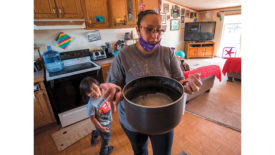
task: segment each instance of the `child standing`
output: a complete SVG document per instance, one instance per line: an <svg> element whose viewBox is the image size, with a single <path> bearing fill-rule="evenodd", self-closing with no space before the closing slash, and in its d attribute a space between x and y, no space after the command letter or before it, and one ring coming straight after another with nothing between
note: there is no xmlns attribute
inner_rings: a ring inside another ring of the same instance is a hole
<svg viewBox="0 0 275 155"><path fill-rule="evenodd" d="M113 146L108 146L111 135L111 123L112 117L111 106L109 102L103 98L103 92L102 92L98 81L91 77L86 77L81 81L80 86L80 92L82 93L84 101L88 103L87 107L88 111L88 115L93 123L95 124L96 129L97 130L92 132L92 144L96 142L97 134L101 135L102 140L100 152L100 155L107 155L111 153L113 149Z"/></svg>

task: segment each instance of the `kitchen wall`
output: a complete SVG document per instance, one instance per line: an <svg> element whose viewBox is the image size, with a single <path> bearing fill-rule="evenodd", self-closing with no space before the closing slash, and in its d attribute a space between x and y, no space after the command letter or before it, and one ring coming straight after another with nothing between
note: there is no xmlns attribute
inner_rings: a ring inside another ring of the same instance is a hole
<svg viewBox="0 0 275 155"><path fill-rule="evenodd" d="M196 12L198 16L198 12L194 10L190 9L172 2L165 0L163 0L162 3L161 7L161 11L159 12L163 13L163 5L164 3L168 3L169 5L169 12L165 14L167 15L165 16L170 15L170 18L169 20L166 20L166 24L163 25L167 25L167 29L162 38L162 40L161 44L165 46L171 47L175 47L177 52L177 50L184 50L184 29L180 24L180 29L176 31L171 31L170 28L170 19L177 19L181 19L180 17L176 18L172 18L171 13L172 5L177 5L181 8L185 8L185 12L187 10L193 11L191 12ZM194 20L195 19L191 19L185 16L184 22L193 22ZM184 23L179 23L182 24L186 24ZM167 17L165 18L167 19Z"/></svg>
<svg viewBox="0 0 275 155"><path fill-rule="evenodd" d="M114 43L118 40L123 40L125 32L129 32L133 31L134 38L138 38L135 28L125 28L121 29L107 29L99 30L102 39L94 42L88 42L87 35L91 30L74 29L67 30L69 29L59 30L34 30L34 44L39 47L42 53L47 51L46 45L51 45L53 50L61 52L83 49L96 49L100 48L100 46L105 44L105 42L110 42ZM184 29L182 29L180 24L180 30L170 31L170 20L166 20L166 23L167 27L165 32L162 38L161 45L170 47L174 47L178 50L184 50ZM72 37L72 41L66 49L59 48L55 40L57 36L60 32L66 33ZM163 3L169 3L169 12L165 15L170 15L170 19L173 19L171 16L171 11L172 5L177 5L166 0L162 0L161 10L163 10ZM194 20L186 17L184 22L191 22ZM179 5L180 8L184 8L196 12L195 10L192 10ZM129 45L134 42L128 42ZM181 18L179 17L174 19L179 19Z"/></svg>
<svg viewBox="0 0 275 155"><path fill-rule="evenodd" d="M241 7L230 7L232 8L216 9L217 10L201 11L199 12L199 16L198 21L216 21L216 27L214 39L215 43L215 49L215 51L214 49L215 56L219 49L220 41L220 40L222 36L223 20L225 15L232 15L241 14ZM220 12L221 16L221 20L217 15L218 12Z"/></svg>
<svg viewBox="0 0 275 155"><path fill-rule="evenodd" d="M53 50L55 50L61 52L83 49L96 49L100 48L101 45L105 45L105 42L110 42L114 43L118 40L123 40L125 32L129 32L133 31L135 36L137 37L137 34L135 32L135 28L127 28L123 29L109 29L99 30L101 36L101 40L96 41L92 42L88 42L87 33L91 31L92 30L73 29L67 30L69 29L59 30L38 30L34 31L34 44L41 48L41 52L43 52L47 51L46 46L47 45L51 45ZM57 35L61 32L67 33L67 34L72 37L72 40L68 47L65 50L57 46L56 39Z"/></svg>

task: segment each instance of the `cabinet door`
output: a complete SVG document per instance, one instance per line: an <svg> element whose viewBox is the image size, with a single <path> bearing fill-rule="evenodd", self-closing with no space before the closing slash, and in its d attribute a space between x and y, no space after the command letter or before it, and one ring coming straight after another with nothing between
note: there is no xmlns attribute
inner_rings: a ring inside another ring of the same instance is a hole
<svg viewBox="0 0 275 155"><path fill-rule="evenodd" d="M157 13L161 12L159 10L160 4L160 0L138 0L138 5L142 5L142 3L145 7L144 10L148 10L148 9L156 11L157 8L158 12ZM140 12L139 10L138 13Z"/></svg>
<svg viewBox="0 0 275 155"><path fill-rule="evenodd" d="M194 55L195 57L196 47L191 47L190 49L189 47L188 55L188 59L190 57L194 57Z"/></svg>
<svg viewBox="0 0 275 155"><path fill-rule="evenodd" d="M57 12L58 14L57 10L56 5L54 0L34 0L34 18L57 18Z"/></svg>
<svg viewBox="0 0 275 155"><path fill-rule="evenodd" d="M113 27L126 25L126 23L125 22L120 24L116 24L116 19L125 19L126 22L126 1L124 0L109 0L109 5L111 17L111 24Z"/></svg>
<svg viewBox="0 0 275 155"><path fill-rule="evenodd" d="M51 115L51 111L50 111L48 106L47 105L47 101L45 97L46 97L43 91L37 91L33 94L35 95L34 102L34 128L37 128L53 122L54 122L54 120Z"/></svg>
<svg viewBox="0 0 275 155"><path fill-rule="evenodd" d="M102 69L103 78L104 82L106 82L109 71L111 64L109 63L110 64L105 64L101 65Z"/></svg>
<svg viewBox="0 0 275 155"><path fill-rule="evenodd" d="M59 18L83 18L83 10L81 6L81 1L79 0L56 0L57 7L58 11L58 14Z"/></svg>
<svg viewBox="0 0 275 155"><path fill-rule="evenodd" d="M108 27L109 25L108 19L108 15L107 0L85 0L86 12L86 19L87 27L95 28Z"/></svg>
<svg viewBox="0 0 275 155"><path fill-rule="evenodd" d="M208 57L212 57L213 56L213 52L214 50L213 46L211 47L203 47L205 48L204 52L205 50L204 55Z"/></svg>
<svg viewBox="0 0 275 155"><path fill-rule="evenodd" d="M137 7L136 0L126 0L126 8L127 12L126 13L126 17L127 25L134 25L136 24L137 12Z"/></svg>

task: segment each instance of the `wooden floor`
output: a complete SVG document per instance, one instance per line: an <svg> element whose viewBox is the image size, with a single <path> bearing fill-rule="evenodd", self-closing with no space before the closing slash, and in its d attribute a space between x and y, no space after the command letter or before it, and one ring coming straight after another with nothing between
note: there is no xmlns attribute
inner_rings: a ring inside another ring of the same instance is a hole
<svg viewBox="0 0 275 155"><path fill-rule="evenodd" d="M172 155L177 155L183 150L190 155L237 155L241 154L241 133L225 127L219 125L196 116L190 114L186 112L182 117L182 119L180 123L175 129L174 139L172 151ZM39 155L43 154L48 155L99 155L100 143L95 146L90 146L90 135L82 139L76 143L67 148L59 153L51 137L51 134L58 130L58 126L55 124L53 124L48 126L41 128L35 131L34 142L34 154ZM114 147L113 155L129 155L133 154L129 141L120 126L117 113L113 114L112 130L111 128L112 136L110 142ZM149 143L149 155L152 155L151 145Z"/></svg>
<svg viewBox="0 0 275 155"><path fill-rule="evenodd" d="M196 116L189 113L185 112L179 125L175 129L173 145L172 150L172 155L177 155L183 150L190 155L241 155L241 133L237 131L231 129L209 121ZM35 131L34 140L34 155L39 155L98 155L100 147L100 142L95 146L90 146L90 135L82 139L76 143L67 148L63 152L58 152L54 143L51 137L51 134L58 130L58 125L54 124L41 128ZM113 117L111 133L112 133L110 144L114 146L114 150L112 155L131 155L133 154L130 143L122 129L119 123L118 116L116 112ZM149 155L152 155L152 148L149 142ZM215 101L210 102L220 102L219 100Z"/></svg>

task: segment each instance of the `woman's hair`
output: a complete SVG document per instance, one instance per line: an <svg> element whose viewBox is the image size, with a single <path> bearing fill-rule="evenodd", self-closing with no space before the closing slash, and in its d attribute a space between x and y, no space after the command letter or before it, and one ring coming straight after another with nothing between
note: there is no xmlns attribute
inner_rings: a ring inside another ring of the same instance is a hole
<svg viewBox="0 0 275 155"><path fill-rule="evenodd" d="M82 95L82 99L84 103L87 103L89 98L87 95L87 94L91 92L91 88L93 84L97 84L95 85L100 86L99 82L95 79L91 77L88 76L81 80L80 85L80 94Z"/></svg>
<svg viewBox="0 0 275 155"><path fill-rule="evenodd" d="M138 15L138 19L137 24L139 28L140 26L140 22L142 21L143 17L149 14L151 14L160 15L155 12L156 11L150 10L143 10L145 11L141 11Z"/></svg>

